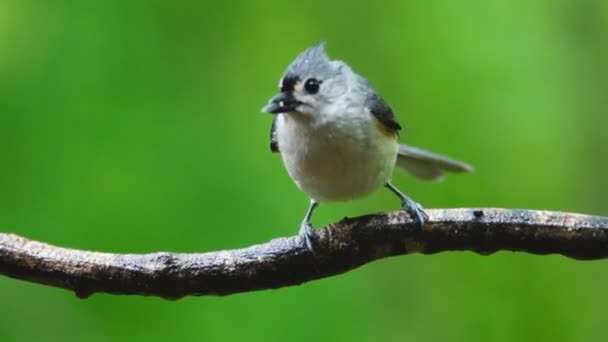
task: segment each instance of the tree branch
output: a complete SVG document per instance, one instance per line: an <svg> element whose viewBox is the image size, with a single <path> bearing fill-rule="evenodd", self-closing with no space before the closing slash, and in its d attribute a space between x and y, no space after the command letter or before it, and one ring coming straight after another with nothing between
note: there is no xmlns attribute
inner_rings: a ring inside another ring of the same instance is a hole
<svg viewBox="0 0 608 342"><path fill-rule="evenodd" d="M608 217L603 217L544 211L493 209L428 209L429 220L420 231L405 212L392 212L347 219L316 231L318 243L314 254L307 251L299 237L279 238L266 243L241 249L195 254L161 252L148 254L113 254L62 248L30 240L11 234L0 233L0 274L32 282L49 285L74 291L78 297L85 298L97 292L120 294L158 296L169 299L177 299L187 295L225 295L249 291L279 288L343 273L377 259L412 253L432 254L444 251L466 250L488 255L501 250L546 254L556 253L575 259L588 260L608 257Z"/></svg>

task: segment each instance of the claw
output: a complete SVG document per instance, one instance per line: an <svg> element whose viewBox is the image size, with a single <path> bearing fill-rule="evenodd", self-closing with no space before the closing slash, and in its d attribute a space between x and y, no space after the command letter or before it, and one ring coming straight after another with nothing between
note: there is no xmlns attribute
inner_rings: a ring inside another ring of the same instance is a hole
<svg viewBox="0 0 608 342"><path fill-rule="evenodd" d="M312 226L310 222L311 216L314 210L317 206L318 202L311 198L309 207L303 220L301 224L299 232L299 236L301 237L305 244L308 250L314 253L314 245L316 238L313 232Z"/></svg>
<svg viewBox="0 0 608 342"><path fill-rule="evenodd" d="M428 221L428 216L425 212L421 205L413 201L409 197L402 193L389 182L385 183L385 187L389 189L401 199L402 209L407 211L412 218L418 222L421 230L426 221Z"/></svg>
<svg viewBox="0 0 608 342"><path fill-rule="evenodd" d="M406 210L410 215L414 219L419 223L420 228L423 228L424 223L428 221L428 214L426 213L421 205L407 198L402 204L402 209Z"/></svg>
<svg viewBox="0 0 608 342"><path fill-rule="evenodd" d="M305 245L309 251L314 252L314 245L316 241L316 237L313 232L312 225L308 222L303 222L300 227L299 234L300 238L304 241Z"/></svg>

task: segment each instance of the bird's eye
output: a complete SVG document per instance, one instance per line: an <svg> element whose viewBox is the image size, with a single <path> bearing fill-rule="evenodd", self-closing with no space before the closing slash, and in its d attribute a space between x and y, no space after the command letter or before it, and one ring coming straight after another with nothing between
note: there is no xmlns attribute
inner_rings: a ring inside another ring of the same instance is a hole
<svg viewBox="0 0 608 342"><path fill-rule="evenodd" d="M305 90L310 94L316 94L319 90L319 88L321 81L318 80L314 78L310 78L308 79L307 79L304 85Z"/></svg>

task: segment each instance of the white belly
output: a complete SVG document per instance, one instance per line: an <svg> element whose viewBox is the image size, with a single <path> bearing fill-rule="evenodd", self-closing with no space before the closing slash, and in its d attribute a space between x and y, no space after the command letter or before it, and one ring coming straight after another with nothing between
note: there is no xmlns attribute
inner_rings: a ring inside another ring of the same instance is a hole
<svg viewBox="0 0 608 342"><path fill-rule="evenodd" d="M277 136L279 148L287 171L296 184L307 196L318 201L344 201L364 196L379 188L389 180L397 158L397 137L382 131L371 115L363 115L355 120L335 122L315 123L307 117L299 114L280 114L277 120Z"/></svg>

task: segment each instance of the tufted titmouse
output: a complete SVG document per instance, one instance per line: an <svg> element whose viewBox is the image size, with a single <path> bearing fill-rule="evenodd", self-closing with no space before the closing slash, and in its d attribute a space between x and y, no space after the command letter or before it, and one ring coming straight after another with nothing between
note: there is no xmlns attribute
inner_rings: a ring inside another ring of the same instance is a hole
<svg viewBox="0 0 608 342"><path fill-rule="evenodd" d="M279 82L280 93L270 99L262 111L274 114L270 136L270 147L272 152L280 152L287 171L296 184L310 198L310 205L301 224L299 233L309 249L313 248L313 236L310 220L313 211L320 202L349 200L365 196L384 185L401 199L401 207L422 225L428 218L422 207L397 189L389 182L395 164L420 179L433 180L441 178L443 171L458 172L472 172L472 166L423 150L398 143L398 132L401 128L391 109L372 88L366 79L354 72L345 62L328 59L322 41L302 52L287 68Z"/></svg>

